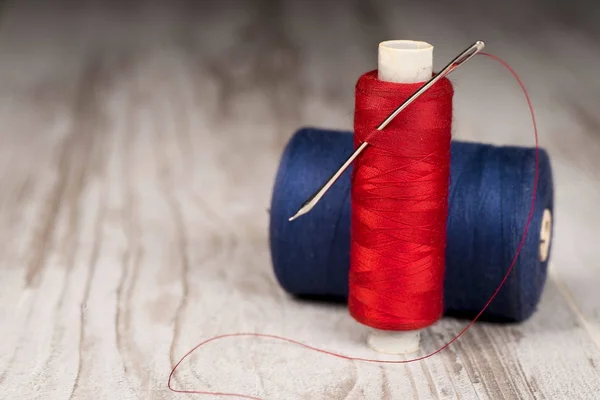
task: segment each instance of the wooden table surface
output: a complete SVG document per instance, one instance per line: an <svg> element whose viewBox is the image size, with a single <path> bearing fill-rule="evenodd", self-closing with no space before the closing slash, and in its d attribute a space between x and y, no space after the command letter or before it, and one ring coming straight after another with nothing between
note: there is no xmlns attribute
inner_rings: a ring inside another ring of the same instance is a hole
<svg viewBox="0 0 600 400"><path fill-rule="evenodd" d="M346 354L373 356L364 346L365 329L352 321L344 307L300 303L286 296L273 277L267 243L268 204L279 156L286 141L300 125L351 129L354 82L362 72L375 68L378 41L405 37L434 43L437 67L475 39L487 40L489 51L506 58L520 73L531 93L539 120L541 145L551 153L556 185L556 225L550 277L538 311L527 323L504 326L479 323L450 349L426 361L402 366L379 366L336 360L289 345L256 339L233 339L210 345L181 366L175 387L242 392L270 399L503 399L600 399L600 187L600 86L599 13L591 2L504 1L492 3L463 0L459 2L337 1L115 1L3 1L0 25L0 399L151 399L202 398L169 392L165 382L175 360L201 340L220 333L250 331L280 334ZM482 58L453 74L456 90L456 139L531 145L533 138L525 103L516 85L502 68ZM422 350L431 352L458 332L465 322L445 319L425 332Z"/></svg>

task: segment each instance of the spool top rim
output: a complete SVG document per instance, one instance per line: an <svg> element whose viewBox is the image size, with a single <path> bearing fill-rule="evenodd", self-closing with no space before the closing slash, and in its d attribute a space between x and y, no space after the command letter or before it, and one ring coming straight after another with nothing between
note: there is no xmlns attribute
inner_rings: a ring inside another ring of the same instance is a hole
<svg viewBox="0 0 600 400"><path fill-rule="evenodd" d="M385 48L386 50L397 51L425 52L433 50L433 46L429 43L423 41L403 40L387 40L379 43L379 48Z"/></svg>

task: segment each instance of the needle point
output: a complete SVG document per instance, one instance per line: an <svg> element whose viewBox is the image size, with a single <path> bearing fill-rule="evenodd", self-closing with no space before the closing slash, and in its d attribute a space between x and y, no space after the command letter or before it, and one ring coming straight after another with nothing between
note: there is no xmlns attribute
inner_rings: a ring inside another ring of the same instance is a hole
<svg viewBox="0 0 600 400"><path fill-rule="evenodd" d="M308 213L313 207L313 206L312 202L315 200L311 199L310 201L302 205L302 206L293 216L288 219L289 222L293 221L303 215Z"/></svg>
<svg viewBox="0 0 600 400"><path fill-rule="evenodd" d="M298 218L304 214L306 214L300 210L298 212L288 219L289 222L293 221Z"/></svg>

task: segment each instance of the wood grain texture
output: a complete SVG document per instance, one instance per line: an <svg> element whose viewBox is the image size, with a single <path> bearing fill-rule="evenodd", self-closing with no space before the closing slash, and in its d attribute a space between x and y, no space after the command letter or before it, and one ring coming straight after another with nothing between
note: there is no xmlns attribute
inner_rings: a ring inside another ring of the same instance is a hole
<svg viewBox="0 0 600 400"><path fill-rule="evenodd" d="M0 22L0 307L0 399L170 399L191 397L169 393L165 383L171 367L181 355L201 340L220 333L251 331L280 334L331 350L359 356L374 356L364 345L365 330L349 317L345 307L297 302L284 294L272 274L267 244L268 205L278 159L285 142L299 125L351 128L354 84L358 74L375 67L378 41L393 38L414 38L435 43L437 66L475 39L485 39L491 51L509 60L529 87L540 122L541 144L550 152L555 172L557 205L551 276L538 311L527 323L506 326L478 324L450 349L433 358L409 365L377 366L334 359L285 344L257 339L232 339L207 346L182 365L174 383L176 387L240 392L276 399L597 399L600 391L600 269L597 228L600 224L598 172L600 168L600 91L597 10L584 2L503 1L483 10L470 0L440 4L388 0L332 2L302 1L110 2L66 1L3 1ZM532 141L526 108L510 75L482 59L456 73L456 137L460 139L529 145ZM424 333L423 351L433 351L458 332L465 322L445 319Z"/></svg>

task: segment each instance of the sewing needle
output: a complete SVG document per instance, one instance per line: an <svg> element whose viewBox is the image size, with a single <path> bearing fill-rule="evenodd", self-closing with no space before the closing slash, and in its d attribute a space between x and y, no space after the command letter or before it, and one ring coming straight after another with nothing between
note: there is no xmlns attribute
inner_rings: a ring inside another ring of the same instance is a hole
<svg viewBox="0 0 600 400"><path fill-rule="evenodd" d="M401 112L438 81L449 74L457 68L480 52L485 46L484 41L477 41L472 45L457 56L437 74L436 74L390 114L375 130L381 131ZM303 215L309 213L331 187L352 163L368 146L368 142L363 142L343 164L317 192L311 196L289 220L292 221Z"/></svg>

